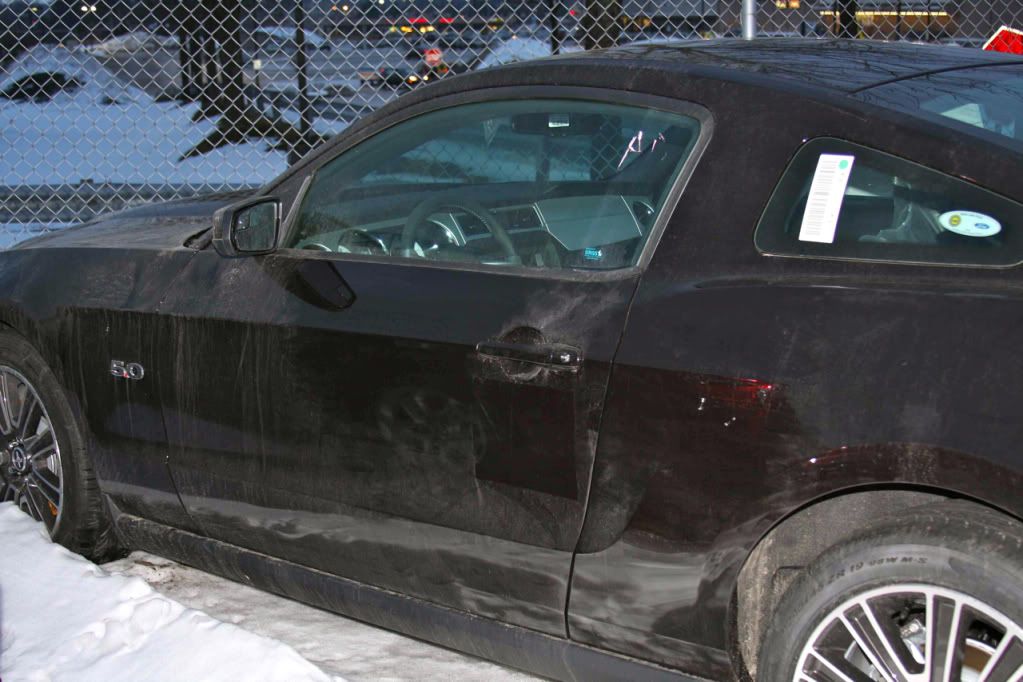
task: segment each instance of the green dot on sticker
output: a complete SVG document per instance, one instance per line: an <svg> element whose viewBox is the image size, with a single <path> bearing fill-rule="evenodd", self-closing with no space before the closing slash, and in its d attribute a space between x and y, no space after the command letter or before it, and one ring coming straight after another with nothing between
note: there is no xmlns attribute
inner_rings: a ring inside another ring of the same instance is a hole
<svg viewBox="0 0 1023 682"><path fill-rule="evenodd" d="M840 160L839 168L843 170L847 168L849 166L849 162L846 160L842 160L841 162Z"/></svg>

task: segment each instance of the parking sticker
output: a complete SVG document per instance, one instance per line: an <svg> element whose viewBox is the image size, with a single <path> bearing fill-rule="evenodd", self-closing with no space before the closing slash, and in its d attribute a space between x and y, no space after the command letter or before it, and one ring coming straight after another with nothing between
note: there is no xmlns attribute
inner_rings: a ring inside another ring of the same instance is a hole
<svg viewBox="0 0 1023 682"><path fill-rule="evenodd" d="M798 237L800 241L823 243L833 243L838 219L843 199L855 158L851 155L820 154L816 170L811 185Z"/></svg>

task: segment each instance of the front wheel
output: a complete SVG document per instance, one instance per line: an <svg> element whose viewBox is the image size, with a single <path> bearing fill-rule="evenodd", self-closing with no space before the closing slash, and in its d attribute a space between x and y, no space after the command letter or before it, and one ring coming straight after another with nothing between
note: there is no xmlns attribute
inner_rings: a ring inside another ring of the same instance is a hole
<svg viewBox="0 0 1023 682"><path fill-rule="evenodd" d="M58 381L41 357L24 339L9 331L0 330L0 501L13 503L44 525L54 541L92 559L102 559L114 550L114 537L88 457L79 425Z"/></svg>
<svg viewBox="0 0 1023 682"><path fill-rule="evenodd" d="M1016 682L1023 679L1023 526L995 512L964 502L946 502L913 509L872 528L818 557L784 594L761 648L757 679L766 681L821 682Z"/></svg>

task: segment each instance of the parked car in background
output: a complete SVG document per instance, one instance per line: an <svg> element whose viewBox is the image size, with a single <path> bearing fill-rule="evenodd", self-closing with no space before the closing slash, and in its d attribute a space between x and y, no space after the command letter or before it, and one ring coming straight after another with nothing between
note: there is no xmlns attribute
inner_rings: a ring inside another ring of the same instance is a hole
<svg viewBox="0 0 1023 682"><path fill-rule="evenodd" d="M416 69L405 66L389 67L381 67L375 70L367 69L359 72L360 83L380 88L384 87L396 90L411 88L426 83L435 78L437 74L431 73L432 69L423 65Z"/></svg>
<svg viewBox="0 0 1023 682"><path fill-rule="evenodd" d="M436 60L442 61L450 66L457 64L470 65L476 62L491 47L492 41L485 38L484 34L476 31L448 29L447 30L427 33L421 36L420 40L412 45L405 55L407 60L418 63Z"/></svg>
<svg viewBox="0 0 1023 682"><path fill-rule="evenodd" d="M1017 681L1023 676L1023 316L1023 58L971 50L863 41L779 39L630 46L487 69L417 89L352 126L259 191L137 208L20 244L0 256L0 495L41 521L56 541L95 559L121 548L146 550L357 618L556 679L736 679L803 682L890 680Z"/></svg>

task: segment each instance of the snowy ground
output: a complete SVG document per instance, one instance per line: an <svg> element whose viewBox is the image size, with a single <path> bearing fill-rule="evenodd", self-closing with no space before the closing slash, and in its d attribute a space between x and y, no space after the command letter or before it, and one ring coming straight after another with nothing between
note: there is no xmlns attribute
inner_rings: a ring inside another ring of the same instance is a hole
<svg viewBox="0 0 1023 682"><path fill-rule="evenodd" d="M0 677L6 680L105 682L179 680L313 681L366 680L480 681L527 680L531 677L244 586L142 552L99 567L50 542L40 526L9 503L0 504Z"/></svg>
<svg viewBox="0 0 1023 682"><path fill-rule="evenodd" d="M44 45L32 49L0 73L0 91L30 73L43 71L63 73L84 84L76 92L59 94L50 102L0 102L0 185L73 184L87 180L96 183L211 183L261 183L271 180L287 168L286 153L272 150L264 140L221 148L199 157L180 161L180 157L210 132L216 123L212 120L191 122L198 105L182 106L175 102L156 102L141 89L121 83L87 50ZM344 121L315 121L318 131L333 134L346 127Z"/></svg>
<svg viewBox="0 0 1023 682"><path fill-rule="evenodd" d="M47 103L0 103L0 155L5 161L0 167L0 185L73 184L87 180L96 183L243 183L268 181L286 169L288 161L284 152L267 150L267 143L255 141L221 148L204 155L181 161L180 157L213 129L213 121L192 123L191 117L197 105L181 106L175 103L133 102L114 105L96 103L77 95L61 95Z"/></svg>
<svg viewBox="0 0 1023 682"><path fill-rule="evenodd" d="M59 229L63 226L59 224L50 224L46 225L34 224L6 223L0 223L0 250L10 247L22 241L39 235L48 230Z"/></svg>

